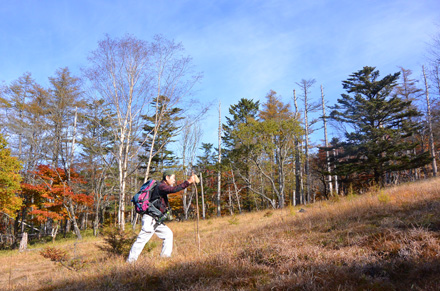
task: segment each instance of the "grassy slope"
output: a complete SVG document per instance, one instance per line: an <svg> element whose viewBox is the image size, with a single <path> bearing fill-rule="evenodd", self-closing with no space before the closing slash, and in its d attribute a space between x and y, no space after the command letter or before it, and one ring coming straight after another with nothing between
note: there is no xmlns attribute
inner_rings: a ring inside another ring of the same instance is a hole
<svg viewBox="0 0 440 291"><path fill-rule="evenodd" d="M201 252L199 253L195 235L195 222L169 223L174 232L175 245L172 259L157 258L160 251L160 240L154 237L152 252L144 251L136 265L125 264L123 257L109 258L96 247L102 240L90 239L77 243L74 249L74 241L56 245L88 261L86 268L77 272L68 270L41 257L37 251L22 253L12 252L0 254L0 285L19 290L168 290L180 289L201 290L252 290L256 289L269 290L299 289L304 290L403 290L412 288L422 290L438 290L440 283L440 179L432 179L359 196L345 197L337 201L321 202L305 208L307 212L299 213L299 208L257 212L231 217L216 218L200 222Z"/></svg>

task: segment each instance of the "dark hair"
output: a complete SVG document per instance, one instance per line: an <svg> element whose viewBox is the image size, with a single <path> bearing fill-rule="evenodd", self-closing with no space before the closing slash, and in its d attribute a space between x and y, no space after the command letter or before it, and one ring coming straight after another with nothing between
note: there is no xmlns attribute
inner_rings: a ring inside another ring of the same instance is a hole
<svg viewBox="0 0 440 291"><path fill-rule="evenodd" d="M174 172L173 170L165 170L163 173L163 180L167 180L166 179L167 176L171 176L175 173Z"/></svg>

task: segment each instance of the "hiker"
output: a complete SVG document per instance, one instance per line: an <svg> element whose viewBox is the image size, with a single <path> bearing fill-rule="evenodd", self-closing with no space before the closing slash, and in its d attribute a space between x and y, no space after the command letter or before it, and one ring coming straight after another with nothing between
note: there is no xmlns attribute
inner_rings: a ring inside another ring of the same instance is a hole
<svg viewBox="0 0 440 291"><path fill-rule="evenodd" d="M161 255L161 257L170 257L172 252L173 242L173 233L169 227L162 223L157 222L155 218L147 214L142 214L142 227L140 232L130 251L127 261L131 263L137 260L146 243L147 243L155 232L159 238L163 240ZM188 187L188 186L196 181L196 176L192 175L190 178L179 185L175 186L175 173L171 170L167 170L163 172L163 179L152 193L151 202L162 197L168 205L167 195L171 193L176 193Z"/></svg>

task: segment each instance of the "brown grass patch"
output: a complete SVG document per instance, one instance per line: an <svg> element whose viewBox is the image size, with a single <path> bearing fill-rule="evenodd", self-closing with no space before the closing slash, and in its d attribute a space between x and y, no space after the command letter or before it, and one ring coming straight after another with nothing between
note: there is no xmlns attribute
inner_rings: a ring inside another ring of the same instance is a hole
<svg viewBox="0 0 440 291"><path fill-rule="evenodd" d="M20 253L13 251L0 255L0 285L13 290L233 290L404 290L408 289L425 290L437 290L440 285L440 215L440 179L433 179L358 196L343 197L337 201L320 202L306 208L306 212L298 212L299 208L289 207L282 210L264 211L207 220L199 223L201 250L199 254L195 232L196 226L195 221L168 223L174 234L174 256L168 260L159 258L161 240L153 236L153 242L159 246L143 253L135 265L126 264L123 256L109 256L96 246L103 243L102 238L85 240L74 245L74 241L56 246L64 249L72 256L87 258L87 265L79 271L70 271L45 259L35 251Z"/></svg>

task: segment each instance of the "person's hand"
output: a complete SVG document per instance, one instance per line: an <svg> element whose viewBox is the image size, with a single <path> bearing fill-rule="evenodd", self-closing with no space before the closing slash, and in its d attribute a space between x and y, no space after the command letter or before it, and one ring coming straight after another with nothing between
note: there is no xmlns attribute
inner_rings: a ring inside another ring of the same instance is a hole
<svg viewBox="0 0 440 291"><path fill-rule="evenodd" d="M197 175L193 174L188 180L188 181L191 185L193 183L197 183L197 184L199 183L199 179L198 179Z"/></svg>

